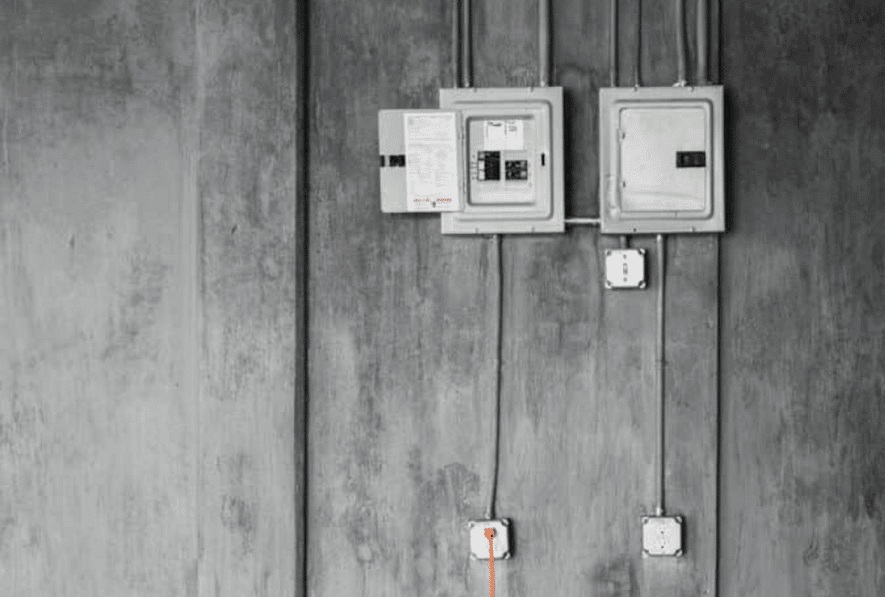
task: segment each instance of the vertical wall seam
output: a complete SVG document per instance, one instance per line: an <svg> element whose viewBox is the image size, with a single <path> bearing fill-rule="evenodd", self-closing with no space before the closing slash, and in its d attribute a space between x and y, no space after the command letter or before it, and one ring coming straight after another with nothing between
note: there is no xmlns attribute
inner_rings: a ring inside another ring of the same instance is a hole
<svg viewBox="0 0 896 597"><path fill-rule="evenodd" d="M722 363L721 359L723 299L722 292L722 235L716 235L715 250L716 264L715 279L716 283L715 344L716 432L716 444L715 448L716 464L715 509L715 570L713 588L715 597L720 597L721 585L720 579L721 569L721 536L720 527L722 519L721 503L722 471L722 434L723 412L722 387ZM718 85L722 85L721 73L722 51L721 38L721 0L714 0L708 8L713 12L708 16L711 24L709 56L710 63L709 68L711 81ZM725 188L727 199L726 204L730 204L731 197ZM731 227L731 219L725 215L729 230ZM729 178L725 176L725 187L730 187Z"/></svg>
<svg viewBox="0 0 896 597"><path fill-rule="evenodd" d="M297 597L307 597L309 588L308 558L310 445L309 436L310 396L309 372L310 362L309 342L310 258L309 246L310 184L310 65L311 61L310 20L311 14L310 1L297 4L296 18L297 22L297 103L296 108L298 136L296 143L297 157L296 161L298 182L297 187L296 220L296 276L297 302L296 325L302 327L296 331L296 369L297 373L296 386L297 395L295 434L297 468L300 475L296 509L297 545L301 552L297 558Z"/></svg>
<svg viewBox="0 0 896 597"><path fill-rule="evenodd" d="M191 236L189 261L191 270L189 274L190 312L190 336L188 345L192 355L190 399L195 400L196 425L194 438L195 458L195 500L196 580L195 588L197 597L201 595L202 576L201 572L202 550L202 511L201 506L202 484L202 451L201 432L202 410L202 340L203 336L201 295L204 284L202 267L203 241L202 198L199 181L202 151L202 116L204 111L203 62L201 31L201 0L195 0L194 7L195 91L192 109L191 135L195 135L195 152L191 160L192 170L191 174L194 196L190 209L189 226Z"/></svg>

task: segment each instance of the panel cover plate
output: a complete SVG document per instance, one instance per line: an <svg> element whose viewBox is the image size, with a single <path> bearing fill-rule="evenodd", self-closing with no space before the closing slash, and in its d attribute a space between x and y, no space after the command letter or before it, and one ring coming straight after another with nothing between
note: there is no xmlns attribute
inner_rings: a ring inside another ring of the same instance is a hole
<svg viewBox="0 0 896 597"><path fill-rule="evenodd" d="M606 234L721 232L725 229L724 205L723 86L624 88L600 89L601 194L601 231Z"/></svg>
<svg viewBox="0 0 896 597"><path fill-rule="evenodd" d="M564 232L563 119L563 93L561 87L536 87L532 88L456 88L440 90L440 109L456 110L460 113L464 186L460 211L442 214L442 232L446 234L551 233Z"/></svg>

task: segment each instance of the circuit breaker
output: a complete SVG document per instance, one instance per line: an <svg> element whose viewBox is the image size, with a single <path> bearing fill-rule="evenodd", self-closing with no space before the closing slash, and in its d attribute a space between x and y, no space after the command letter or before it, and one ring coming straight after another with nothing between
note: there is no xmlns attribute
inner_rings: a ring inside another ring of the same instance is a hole
<svg viewBox="0 0 896 597"><path fill-rule="evenodd" d="M721 232L725 229L724 198L723 111L723 86L700 86L696 87L608 88L600 89L601 197L601 231L607 234Z"/></svg>
<svg viewBox="0 0 896 597"><path fill-rule="evenodd" d="M538 87L534 88L458 88L440 90L440 110L382 110L379 116L380 136L381 208L383 212L442 211L442 233L449 234L541 233L564 232L563 121L562 87Z"/></svg>

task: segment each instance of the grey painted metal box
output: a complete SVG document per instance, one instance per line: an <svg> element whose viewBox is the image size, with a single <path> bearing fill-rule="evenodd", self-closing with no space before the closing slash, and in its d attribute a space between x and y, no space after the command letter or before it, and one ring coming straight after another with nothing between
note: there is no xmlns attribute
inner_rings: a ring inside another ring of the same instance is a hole
<svg viewBox="0 0 896 597"><path fill-rule="evenodd" d="M440 90L440 108L456 110L459 114L465 166L465 187L459 212L442 214L442 233L447 234L539 233L564 232L563 90L559 87L533 87L529 88L456 88Z"/></svg>
<svg viewBox="0 0 896 597"><path fill-rule="evenodd" d="M723 86L691 87L605 88L600 90L601 195L601 231L608 234L723 232L725 228L724 197Z"/></svg>

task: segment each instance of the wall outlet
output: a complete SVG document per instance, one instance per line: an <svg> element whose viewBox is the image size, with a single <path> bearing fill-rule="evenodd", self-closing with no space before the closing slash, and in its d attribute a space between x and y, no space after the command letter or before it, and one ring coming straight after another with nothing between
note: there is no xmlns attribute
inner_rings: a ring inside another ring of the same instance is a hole
<svg viewBox="0 0 896 597"><path fill-rule="evenodd" d="M668 517L656 516L643 516L641 520L642 524L642 557L668 556L679 557L683 555L683 518L679 516Z"/></svg>
<svg viewBox="0 0 896 597"><path fill-rule="evenodd" d="M510 548L511 542L511 524L509 519L499 519L495 520L475 520L467 522L470 536L470 559L485 560L490 560L489 541L485 535L485 530L489 528L493 529L495 534L492 540L494 560L509 559L511 554Z"/></svg>

